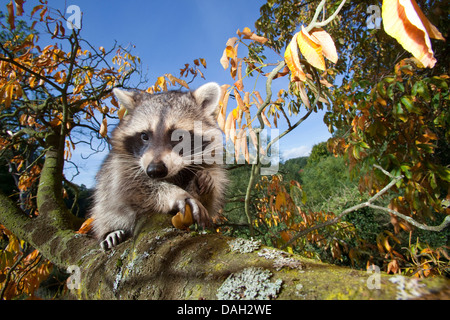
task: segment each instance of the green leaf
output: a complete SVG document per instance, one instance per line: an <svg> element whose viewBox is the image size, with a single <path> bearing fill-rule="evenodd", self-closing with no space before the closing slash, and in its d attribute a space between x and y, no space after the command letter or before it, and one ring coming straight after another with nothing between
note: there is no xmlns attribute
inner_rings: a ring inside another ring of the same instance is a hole
<svg viewBox="0 0 450 320"><path fill-rule="evenodd" d="M415 96L419 95L421 97L426 101L430 101L431 98L429 90L427 85L422 81L419 81L415 83L412 89L412 95Z"/></svg>
<svg viewBox="0 0 450 320"><path fill-rule="evenodd" d="M401 165L401 170L404 174L406 178L410 179L412 178L412 174L410 170L411 168L410 166L406 165Z"/></svg>
<svg viewBox="0 0 450 320"><path fill-rule="evenodd" d="M369 145L365 142L363 141L362 140L359 144L362 148L369 149L370 149Z"/></svg>
<svg viewBox="0 0 450 320"><path fill-rule="evenodd" d="M401 100L402 103L406 108L411 113L414 108L414 103L410 97L408 96L402 96L400 100Z"/></svg>

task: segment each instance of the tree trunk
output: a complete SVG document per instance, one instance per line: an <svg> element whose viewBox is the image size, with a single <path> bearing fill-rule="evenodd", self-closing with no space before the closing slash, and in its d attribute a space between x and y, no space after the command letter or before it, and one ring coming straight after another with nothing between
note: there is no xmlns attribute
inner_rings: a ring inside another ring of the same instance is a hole
<svg viewBox="0 0 450 320"><path fill-rule="evenodd" d="M69 230L60 230L41 217L29 220L7 196L0 195L1 212L0 222L18 236L28 242L60 268L77 270L69 279L75 285L71 291L77 299L229 299L233 298L250 299L377 299L416 298L438 292L450 286L448 280L441 278L426 279L422 281L379 273L368 273L306 259L274 249L260 246L258 242L226 237L218 234L203 234L178 230L172 227L168 215L154 214L137 229L136 235L110 251L105 252L101 250L96 240L87 235L81 235Z"/></svg>

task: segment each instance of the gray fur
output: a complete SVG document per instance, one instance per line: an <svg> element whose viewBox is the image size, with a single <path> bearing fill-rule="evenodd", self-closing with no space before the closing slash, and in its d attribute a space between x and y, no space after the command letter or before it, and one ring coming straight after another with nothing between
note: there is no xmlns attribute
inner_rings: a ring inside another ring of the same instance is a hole
<svg viewBox="0 0 450 320"><path fill-rule="evenodd" d="M112 149L103 164L97 176L97 184L94 195L94 204L90 214L93 219L93 232L105 250L109 249L133 234L137 221L154 212L170 213L184 210L186 205L190 205L196 222L203 227L210 226L223 206L225 189L227 182L226 172L218 163L185 163L167 139L170 130L182 130L195 133L194 121L201 121L202 137L205 141L210 141L212 136L217 137L210 145L221 149L222 142L220 130L215 120L221 88L215 83L208 83L193 92L184 93L178 92L169 92L151 95L143 91L128 92L114 88L114 93L121 105L128 109L128 113L112 133L111 140ZM149 165L155 163L162 164L168 169L165 177L156 179L147 174Z"/></svg>

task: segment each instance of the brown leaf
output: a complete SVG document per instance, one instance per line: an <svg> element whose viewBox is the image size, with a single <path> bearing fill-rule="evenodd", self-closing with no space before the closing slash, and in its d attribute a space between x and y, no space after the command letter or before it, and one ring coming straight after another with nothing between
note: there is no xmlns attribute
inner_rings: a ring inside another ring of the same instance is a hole
<svg viewBox="0 0 450 320"><path fill-rule="evenodd" d="M23 3L26 1L22 0L14 0L15 2L16 12L17 16L22 16L23 12L24 12L23 7Z"/></svg>
<svg viewBox="0 0 450 320"><path fill-rule="evenodd" d="M268 40L267 38L260 36L257 35L253 32L247 27L246 26L242 32L238 29L237 34L240 36L244 35L243 39L249 39L263 44L267 42Z"/></svg>
<svg viewBox="0 0 450 320"><path fill-rule="evenodd" d="M102 123L100 127L99 134L104 138L106 137L107 133L107 119L106 117L104 118L103 119Z"/></svg>
<svg viewBox="0 0 450 320"><path fill-rule="evenodd" d="M402 45L404 49L408 51L426 67L434 67L436 60L434 57L430 39L432 37L437 39L444 40L443 36L434 25L432 25L422 12L414 0L384 0L382 8L382 18L384 30L388 34L394 38Z"/></svg>
<svg viewBox="0 0 450 320"><path fill-rule="evenodd" d="M7 4L8 18L9 19L7 19L10 26L10 29L13 30L15 29L15 21L14 10L14 6L12 0L11 0L9 4Z"/></svg>

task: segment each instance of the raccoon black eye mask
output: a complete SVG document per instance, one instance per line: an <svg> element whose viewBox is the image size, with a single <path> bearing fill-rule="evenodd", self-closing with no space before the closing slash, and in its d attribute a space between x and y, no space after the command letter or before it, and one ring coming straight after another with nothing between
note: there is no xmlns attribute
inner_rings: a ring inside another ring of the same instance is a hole
<svg viewBox="0 0 450 320"><path fill-rule="evenodd" d="M222 134L216 122L216 117L221 88L215 83L208 83L191 92L180 92L176 91L154 94L141 91L126 91L115 88L113 92L120 104L127 109L127 114L111 134L111 151L105 160L97 176L97 183L94 194L94 202L90 214L93 219L93 232L104 250L110 249L133 235L137 221L143 219L156 212L171 214L179 211L184 213L186 206L190 207L195 222L202 227L210 226L223 206L225 187L227 183L226 171L222 167Z"/></svg>

